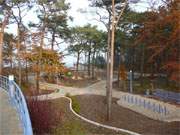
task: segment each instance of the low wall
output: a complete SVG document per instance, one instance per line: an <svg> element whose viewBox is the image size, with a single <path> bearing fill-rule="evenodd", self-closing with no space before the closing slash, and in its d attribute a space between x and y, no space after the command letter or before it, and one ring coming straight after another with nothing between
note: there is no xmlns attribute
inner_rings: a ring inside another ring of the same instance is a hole
<svg viewBox="0 0 180 135"><path fill-rule="evenodd" d="M139 113L144 115L150 118L157 120L169 122L176 121L180 121L180 107L167 103L150 98L141 96L139 95L135 95L127 93L122 93L118 101L117 102L120 106L124 107Z"/></svg>

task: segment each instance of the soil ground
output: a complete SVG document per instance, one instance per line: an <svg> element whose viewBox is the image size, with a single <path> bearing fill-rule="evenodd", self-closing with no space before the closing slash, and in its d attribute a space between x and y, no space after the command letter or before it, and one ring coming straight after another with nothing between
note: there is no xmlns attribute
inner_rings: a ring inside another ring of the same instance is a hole
<svg viewBox="0 0 180 135"><path fill-rule="evenodd" d="M89 86L97 82L98 82L98 80L89 78L85 78L80 80L77 80L69 78L65 78L61 80L60 79L60 84L64 86L68 86L73 87L81 88Z"/></svg>
<svg viewBox="0 0 180 135"><path fill-rule="evenodd" d="M59 99L52 100L51 102L55 105L58 110L63 112L63 119L61 123L60 124L60 129L61 127L60 133L56 134L59 135L61 135L62 132L62 135L64 135L63 133L65 129L62 129L61 125L68 125L66 124L67 122L74 123L80 123L77 125L81 124L80 125L81 130L83 130L85 134L81 134L84 135L128 135L124 133L117 133L117 132L106 129L99 127L97 127L93 125L83 121L78 118L70 111L69 106L69 101L67 99L63 98L59 98ZM72 134L75 135L79 135L77 131L77 134Z"/></svg>
<svg viewBox="0 0 180 135"><path fill-rule="evenodd" d="M104 96L90 95L82 95L80 96L75 96L78 101L80 105L80 114L85 117L91 120L92 120L105 124L125 129L140 133L144 135L179 135L180 133L180 122L172 122L170 123L153 120L146 117L142 115L125 108L121 107L120 106L116 104L117 99L113 98L112 109L112 117L110 122L106 121L106 101Z"/></svg>

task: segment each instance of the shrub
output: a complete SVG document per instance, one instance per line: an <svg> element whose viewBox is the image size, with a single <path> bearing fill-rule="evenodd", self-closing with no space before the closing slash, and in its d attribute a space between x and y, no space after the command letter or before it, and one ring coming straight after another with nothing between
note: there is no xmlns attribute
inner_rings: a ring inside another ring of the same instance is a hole
<svg viewBox="0 0 180 135"><path fill-rule="evenodd" d="M65 96L71 98L71 97L70 93L66 93Z"/></svg>
<svg viewBox="0 0 180 135"><path fill-rule="evenodd" d="M71 71L69 71L65 73L66 77L67 77L71 78L73 75Z"/></svg>
<svg viewBox="0 0 180 135"><path fill-rule="evenodd" d="M56 109L50 101L39 101L36 99L32 99L28 101L28 104L30 116L32 122L33 132L36 134L43 134L50 133L54 127L55 126L59 125L58 124L62 119L62 113L57 110Z"/></svg>

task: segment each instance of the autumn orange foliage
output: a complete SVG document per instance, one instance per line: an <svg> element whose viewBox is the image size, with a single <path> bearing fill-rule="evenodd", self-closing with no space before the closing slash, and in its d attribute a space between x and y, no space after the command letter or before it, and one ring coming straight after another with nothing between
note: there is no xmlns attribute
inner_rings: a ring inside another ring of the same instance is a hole
<svg viewBox="0 0 180 135"><path fill-rule="evenodd" d="M31 64L31 68L32 68L34 72L40 71L41 70L42 72L49 73L63 73L67 70L66 69L63 64L62 61L62 55L57 52L50 49L42 49L42 56L40 60L39 61L40 56L39 49L40 49L39 47L35 47L31 52L27 53L24 54L24 58L28 59L28 60ZM38 64L40 61L41 69Z"/></svg>
<svg viewBox="0 0 180 135"><path fill-rule="evenodd" d="M160 62L162 71L163 70L167 70L166 71L169 76L171 80L179 81L180 79L180 57L179 53L180 49L179 39L180 35L180 27L179 29L180 23L180 13L178 8L179 6L179 0L175 0L171 1L170 0L166 0L165 4L163 6L159 7L158 11L155 11L147 12L147 16L144 22L144 26L142 27L140 37L139 35L139 40L140 42L144 42L148 47L149 51L151 51L152 55L150 56L149 61L151 63Z"/></svg>
<svg viewBox="0 0 180 135"><path fill-rule="evenodd" d="M121 71L119 72L121 80L126 80L127 78L127 74L125 66L122 64L121 65L119 69Z"/></svg>

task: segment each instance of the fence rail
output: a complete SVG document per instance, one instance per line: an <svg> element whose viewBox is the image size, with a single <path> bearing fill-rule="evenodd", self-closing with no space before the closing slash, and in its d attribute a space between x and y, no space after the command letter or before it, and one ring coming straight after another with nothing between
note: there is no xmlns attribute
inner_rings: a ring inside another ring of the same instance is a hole
<svg viewBox="0 0 180 135"><path fill-rule="evenodd" d="M1 76L0 74L0 87L4 90L9 94L10 100L12 104L16 109L20 118L22 126L23 126L23 131L24 135L33 135L32 127L30 118L29 113L27 106L27 104L24 96L21 90L17 84L12 80L4 76Z"/></svg>
<svg viewBox="0 0 180 135"><path fill-rule="evenodd" d="M177 103L180 104L180 93L170 92L172 91L167 91L160 89L156 89L154 93L153 91L153 95L162 99L166 101L172 101Z"/></svg>
<svg viewBox="0 0 180 135"><path fill-rule="evenodd" d="M165 116L169 114L170 113L166 106L159 103L158 103L151 101L141 98L137 97L133 95L123 95L120 100L128 103L132 105L136 105L140 107L144 107L143 108L154 112L162 115L166 115Z"/></svg>
<svg viewBox="0 0 180 135"><path fill-rule="evenodd" d="M7 77L3 76L0 75L0 87L4 90L8 92L9 90L9 81Z"/></svg>

